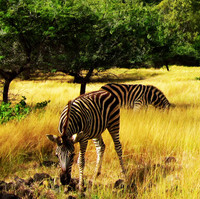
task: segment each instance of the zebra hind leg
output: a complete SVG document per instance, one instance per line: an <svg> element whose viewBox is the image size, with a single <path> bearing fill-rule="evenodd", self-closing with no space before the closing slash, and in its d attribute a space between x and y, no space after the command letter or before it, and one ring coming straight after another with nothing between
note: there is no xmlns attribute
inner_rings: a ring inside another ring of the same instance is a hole
<svg viewBox="0 0 200 199"><path fill-rule="evenodd" d="M105 145L101 136L98 138L94 138L93 141L95 145L97 154L96 168L95 171L96 171L95 174L96 172L95 176L96 174L95 178L99 176L101 173L101 168L102 164L103 156L105 149Z"/></svg>
<svg viewBox="0 0 200 199"><path fill-rule="evenodd" d="M122 156L122 149L121 144L119 138L119 129L117 128L108 128L109 131L113 140L115 148L116 151L118 156L121 168L121 170L124 176L124 177L126 181L126 171L124 167Z"/></svg>

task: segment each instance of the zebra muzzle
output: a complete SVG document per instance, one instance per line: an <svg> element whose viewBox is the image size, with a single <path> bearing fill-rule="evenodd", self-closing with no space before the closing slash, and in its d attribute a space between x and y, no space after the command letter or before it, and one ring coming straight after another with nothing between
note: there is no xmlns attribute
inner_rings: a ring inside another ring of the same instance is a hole
<svg viewBox="0 0 200 199"><path fill-rule="evenodd" d="M60 181L62 185L68 185L70 183L71 179L71 174L70 173L65 171L66 172L61 172L60 177Z"/></svg>

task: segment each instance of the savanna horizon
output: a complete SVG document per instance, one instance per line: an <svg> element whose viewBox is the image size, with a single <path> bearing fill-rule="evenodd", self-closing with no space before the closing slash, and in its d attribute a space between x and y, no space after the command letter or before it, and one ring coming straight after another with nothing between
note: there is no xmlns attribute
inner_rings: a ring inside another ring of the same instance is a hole
<svg viewBox="0 0 200 199"><path fill-rule="evenodd" d="M109 73L113 73L120 77L124 78L124 81L120 79L120 83L154 85L162 91L171 103L177 106L167 111L160 111L150 107L146 110L134 111L133 110L121 109L120 129L120 140L122 144L123 150L124 163L130 175L134 173L139 198L196 198L200 195L199 191L200 163L199 157L200 151L200 137L199 133L200 121L200 97L199 93L200 87L200 82L197 77L200 77L200 68L196 67L184 67L172 66L169 72L164 69L115 69L109 70ZM34 169L31 162L37 162L54 158L53 157L55 146L47 140L46 134L58 134L58 125L60 114L69 100L73 99L79 95L80 84L67 83L67 79L62 77L49 80L25 81L17 80L11 83L10 96L20 97L26 96L28 105L45 100L52 100L46 108L45 112L38 112L32 113L26 118L19 122L13 121L1 126L0 131L0 174L1 180L11 180L14 174L23 177L37 171L44 170L54 176L59 175L59 168L50 169L44 168L39 168ZM102 168L102 173L96 181L96 183L107 185L114 182L121 177L119 163L110 135L107 131L103 133L103 137L106 147ZM88 180L93 179L94 172L96 161L96 151L93 143L89 142L86 154L85 179ZM94 192L100 198L109 198L114 197L112 190L105 187ZM107 82L91 83L87 85L87 92L97 90ZM146 172L142 182L138 179L140 174L138 169L153 168L157 167ZM72 177L78 177L78 168L75 160L72 172ZM166 165L165 159L172 156L175 159L175 163ZM120 193L118 198L126 198L128 193ZM77 150L76 160L78 153L78 146L76 146ZM166 166L169 170L166 175Z"/></svg>

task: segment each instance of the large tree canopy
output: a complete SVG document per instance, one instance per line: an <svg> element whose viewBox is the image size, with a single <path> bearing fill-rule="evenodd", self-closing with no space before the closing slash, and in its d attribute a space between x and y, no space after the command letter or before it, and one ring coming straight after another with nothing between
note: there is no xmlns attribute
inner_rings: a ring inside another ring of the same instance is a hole
<svg viewBox="0 0 200 199"><path fill-rule="evenodd" d="M119 0L108 1L98 0L86 0L84 1L72 0L67 1L63 0L14 0L10 1L4 0L0 0L0 75L5 79L3 97L3 101L8 102L8 91L10 82L25 70L29 71L39 69L45 72L54 70L61 71L74 77L74 82L82 83L81 93L85 93L85 84L89 82L94 70L104 70L113 66L122 67L143 67L152 66L156 68L166 65L169 70L168 64L176 64L199 65L200 57L200 26L198 22L200 15L200 3L196 0L179 0L175 1L171 0L154 1L134 0L127 0L123 1Z"/></svg>

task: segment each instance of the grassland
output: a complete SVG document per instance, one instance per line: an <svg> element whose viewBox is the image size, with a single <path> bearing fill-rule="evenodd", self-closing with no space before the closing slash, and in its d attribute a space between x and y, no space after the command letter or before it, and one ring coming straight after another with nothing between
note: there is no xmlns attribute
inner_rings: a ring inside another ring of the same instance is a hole
<svg viewBox="0 0 200 199"><path fill-rule="evenodd" d="M200 198L200 135L199 131L200 127L200 83L199 79L200 75L200 68L194 67L182 67L172 66L169 72L164 69L154 70L156 69L113 69L94 78L94 83L87 84L87 92L97 90L106 83L102 79L110 78L110 81L131 84L141 83L154 85L159 88L176 107L168 111L164 111L156 110L151 107L147 110L136 111L121 109L121 124L120 139L123 146L123 156L126 166L129 180L134 181L137 187L137 198ZM50 104L46 108L46 112L37 112L33 113L20 122L12 121L0 127L0 180L11 181L15 175L23 178L27 178L37 172L44 172L48 173L53 177L59 176L59 168L53 167L48 168L40 166L40 162L51 159L52 160L57 160L52 156L54 147L46 138L45 134L58 134L57 130L60 113L69 100L74 98L79 95L79 85L68 83L71 79L66 76L58 75L45 80L40 80L24 81L16 80L11 84L10 93L11 100L17 100L24 96L27 98L27 103L32 104L42 101L51 100ZM115 189L109 186L121 177L119 163L110 136L106 130L103 135L106 147L101 176L96 180L95 184L98 185L94 189L86 191L86 198L129 198L133 197L129 190L125 191L121 189ZM87 149L86 158L85 177L87 182L93 179L93 173L95 166L96 154L94 145L91 141ZM46 188L40 198L64 198L64 190L50 194L48 189ZM73 177L78 177L78 168L75 161L72 173Z"/></svg>

